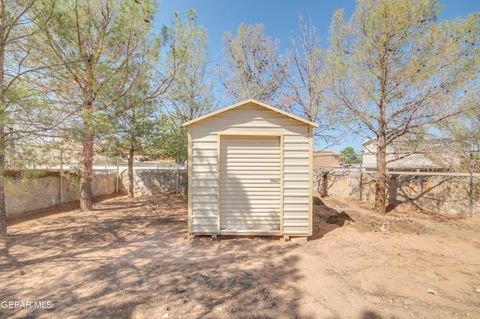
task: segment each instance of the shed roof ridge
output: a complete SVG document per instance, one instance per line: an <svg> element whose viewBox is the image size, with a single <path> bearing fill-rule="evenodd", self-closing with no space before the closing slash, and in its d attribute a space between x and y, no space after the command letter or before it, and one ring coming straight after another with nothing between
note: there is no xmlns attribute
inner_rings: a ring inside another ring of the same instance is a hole
<svg viewBox="0 0 480 319"><path fill-rule="evenodd" d="M183 123L183 126L187 126L203 120L222 113L236 108L249 103L253 103L257 105L291 118L293 119L314 127L318 127L318 124L315 123L292 114L281 110L277 108L261 102L253 99L248 99L243 101L223 108L209 113L192 120Z"/></svg>

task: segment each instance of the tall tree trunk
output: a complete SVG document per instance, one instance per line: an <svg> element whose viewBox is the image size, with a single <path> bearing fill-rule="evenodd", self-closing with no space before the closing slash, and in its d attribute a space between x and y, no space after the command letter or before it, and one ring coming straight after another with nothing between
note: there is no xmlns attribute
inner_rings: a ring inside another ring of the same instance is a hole
<svg viewBox="0 0 480 319"><path fill-rule="evenodd" d="M385 137L381 136L377 139L377 155L376 153L377 170L375 184L375 212L381 214L385 214L386 204L386 184L387 180L386 169L386 146Z"/></svg>
<svg viewBox="0 0 480 319"><path fill-rule="evenodd" d="M3 122L0 126L0 238L4 238L7 237L6 211L5 188L5 148L6 144L5 142L4 127Z"/></svg>
<svg viewBox="0 0 480 319"><path fill-rule="evenodd" d="M323 173L321 177L321 191L320 193L321 197L327 197L328 195L328 175L327 173Z"/></svg>
<svg viewBox="0 0 480 319"><path fill-rule="evenodd" d="M130 198L134 198L134 176L133 167L134 155L135 153L133 148L130 148L129 150L128 163L128 176L129 180L128 189L128 197Z"/></svg>
<svg viewBox="0 0 480 319"><path fill-rule="evenodd" d="M387 123L386 118L387 109L386 98L386 92L388 73L388 68L385 61L388 50L389 49L385 48L385 54L380 59L380 64L383 74L380 83L380 97L378 115L378 119L377 148L376 158L377 166L377 171L375 185L375 212L379 214L385 214L386 210L386 184L387 180L386 169L386 149L387 145L386 134Z"/></svg>
<svg viewBox="0 0 480 319"><path fill-rule="evenodd" d="M94 146L94 137L92 133L86 133L85 138L83 144L83 149L81 161L81 167L80 190L80 210L84 212L92 210L93 206L92 191L91 185L93 180L93 168Z"/></svg>
<svg viewBox="0 0 480 319"><path fill-rule="evenodd" d="M5 86L4 81L5 45L4 36L4 25L5 5L2 0L0 7L1 24L0 27L0 122L0 191L0 237L4 238L7 237L6 212L5 189L5 151L6 145L5 122L6 115L4 93Z"/></svg>

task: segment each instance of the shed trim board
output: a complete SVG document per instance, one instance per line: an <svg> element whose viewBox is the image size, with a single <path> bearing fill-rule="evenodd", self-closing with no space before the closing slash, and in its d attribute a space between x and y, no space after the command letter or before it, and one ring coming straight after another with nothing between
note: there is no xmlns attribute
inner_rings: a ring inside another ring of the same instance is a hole
<svg viewBox="0 0 480 319"><path fill-rule="evenodd" d="M192 131L188 130L188 143L187 158L188 164L187 162L188 186L188 231L191 235L192 231L192 171L193 167L192 158L192 139L191 132Z"/></svg>
<svg viewBox="0 0 480 319"><path fill-rule="evenodd" d="M285 150L284 143L283 134L282 134L278 137L280 137L280 231L283 235L284 229L284 148Z"/></svg>
<svg viewBox="0 0 480 319"><path fill-rule="evenodd" d="M286 236L310 236L312 232L313 203L312 199L313 139L313 130L315 126L304 120L300 121L287 113L253 100L243 102L185 123L188 129L188 217L189 233L195 235ZM222 203L222 196L229 200Z"/></svg>
<svg viewBox="0 0 480 319"><path fill-rule="evenodd" d="M310 184L309 191L309 235L311 236L313 233L313 189L312 191L313 185L313 131L312 127L309 127L309 186Z"/></svg>

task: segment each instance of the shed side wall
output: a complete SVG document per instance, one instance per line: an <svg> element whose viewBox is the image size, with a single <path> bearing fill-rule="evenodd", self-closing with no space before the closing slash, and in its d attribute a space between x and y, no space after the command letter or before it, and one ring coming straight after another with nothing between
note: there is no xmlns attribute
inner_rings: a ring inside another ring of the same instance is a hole
<svg viewBox="0 0 480 319"><path fill-rule="evenodd" d="M283 205L283 233L289 235L309 235L310 202L309 197L309 173L310 159L309 126L280 114L251 103L220 114L191 125L190 129L192 141L192 179L191 183L192 197L192 233L217 233L217 198L218 194L217 183L218 174L217 167L218 133L279 133L283 134L284 147L282 151L284 164L283 181L284 200Z"/></svg>

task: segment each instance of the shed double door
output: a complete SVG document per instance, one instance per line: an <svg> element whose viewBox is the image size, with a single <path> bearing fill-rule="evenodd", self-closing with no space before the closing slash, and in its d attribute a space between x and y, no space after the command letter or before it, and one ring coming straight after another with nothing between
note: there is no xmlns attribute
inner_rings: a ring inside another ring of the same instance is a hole
<svg viewBox="0 0 480 319"><path fill-rule="evenodd" d="M281 152L280 137L276 136L247 137L243 136L221 136L220 143L220 192L220 228L222 232L243 233L241 232L264 233L279 232L281 221Z"/></svg>

